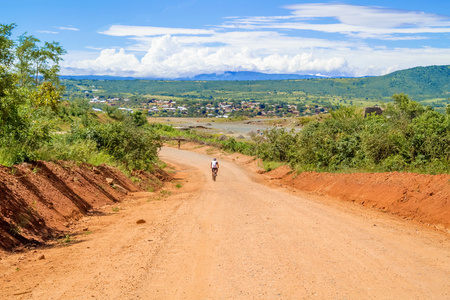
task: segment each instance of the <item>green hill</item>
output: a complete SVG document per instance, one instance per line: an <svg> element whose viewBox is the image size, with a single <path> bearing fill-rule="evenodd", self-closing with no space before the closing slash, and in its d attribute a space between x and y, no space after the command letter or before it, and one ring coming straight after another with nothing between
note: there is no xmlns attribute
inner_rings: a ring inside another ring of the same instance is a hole
<svg viewBox="0 0 450 300"><path fill-rule="evenodd" d="M154 98L170 98L181 100L198 101L202 100L253 101L263 102L278 101L294 103L329 105L372 105L390 101L392 94L404 93L414 100L441 109L449 103L450 83L450 66L427 66L398 71L382 76L374 77L285 80L235 81L181 81L159 80L120 80L66 79L62 81L67 87L67 97L98 97L106 99L115 97L132 99L127 104L139 103Z"/></svg>
<svg viewBox="0 0 450 300"><path fill-rule="evenodd" d="M448 97L450 90L450 66L430 66L428 67L419 67L395 72L382 76L370 78L366 78L367 82L367 87L366 92L369 93L377 90L383 97L388 97L393 94L402 93L407 93L417 101L433 98L442 97Z"/></svg>

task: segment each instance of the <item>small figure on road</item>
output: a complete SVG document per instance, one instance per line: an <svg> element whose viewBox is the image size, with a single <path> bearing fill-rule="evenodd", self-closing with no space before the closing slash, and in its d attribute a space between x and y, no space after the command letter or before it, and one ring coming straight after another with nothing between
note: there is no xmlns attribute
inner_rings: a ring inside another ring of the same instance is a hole
<svg viewBox="0 0 450 300"><path fill-rule="evenodd" d="M215 181L218 171L219 167L219 164L216 158L214 158L212 162L211 160L211 164L212 176L213 180Z"/></svg>

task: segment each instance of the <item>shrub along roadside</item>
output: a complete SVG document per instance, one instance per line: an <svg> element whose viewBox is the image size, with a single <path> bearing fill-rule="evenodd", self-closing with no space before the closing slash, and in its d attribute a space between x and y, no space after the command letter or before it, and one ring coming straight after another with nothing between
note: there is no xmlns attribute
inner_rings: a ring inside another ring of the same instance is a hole
<svg viewBox="0 0 450 300"><path fill-rule="evenodd" d="M123 121L125 122L117 122L106 124L99 123L91 125L87 127L73 126L66 138L68 144L79 142L88 141L94 144L96 149L101 153L105 153L113 159L125 165L128 169L132 170L137 169L141 170L152 171L153 167L157 160L157 151L161 148L160 136L149 126L136 126L131 122Z"/></svg>
<svg viewBox="0 0 450 300"><path fill-rule="evenodd" d="M289 163L293 167L300 171L308 170L334 172L346 172L357 171L374 172L407 171L433 174L450 172L450 114L442 114L429 107L422 107L419 103L412 101L405 94L393 95L394 102L387 105L382 116L371 116L364 118L362 112L356 107L344 107L332 112L332 117L321 122L315 121L308 123L300 133L288 132L284 129L275 128L270 130L260 138L256 140L256 155L264 159Z"/></svg>

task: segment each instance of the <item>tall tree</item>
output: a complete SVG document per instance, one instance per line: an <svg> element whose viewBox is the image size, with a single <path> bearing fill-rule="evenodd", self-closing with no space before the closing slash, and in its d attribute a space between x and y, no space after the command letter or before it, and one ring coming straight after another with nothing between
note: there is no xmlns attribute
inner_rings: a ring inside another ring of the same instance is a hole
<svg viewBox="0 0 450 300"><path fill-rule="evenodd" d="M10 38L12 31L16 26L13 22L12 24L0 24L0 63L1 73L6 72L11 65L14 59L13 46L14 48L14 41Z"/></svg>
<svg viewBox="0 0 450 300"><path fill-rule="evenodd" d="M31 62L33 66L34 77L34 81L36 88L41 81L50 81L55 84L59 85L58 73L60 69L59 64L62 55L67 52L60 46L58 42L45 42L45 45L41 47L36 47L31 54Z"/></svg>
<svg viewBox="0 0 450 300"><path fill-rule="evenodd" d="M18 39L19 44L16 48L15 55L17 59L15 65L19 78L19 83L21 87L26 86L32 83L37 88L42 82L51 81L54 85L59 86L59 74L60 69L59 64L62 55L67 52L62 48L58 42L45 42L44 46L39 46L40 40L34 37L23 34Z"/></svg>
<svg viewBox="0 0 450 300"><path fill-rule="evenodd" d="M14 128L20 119L18 110L18 106L21 100L21 99L18 95L18 91L16 87L17 78L11 69L14 61L14 42L11 38L12 31L15 27L15 24L0 24L0 137L11 130L13 126Z"/></svg>
<svg viewBox="0 0 450 300"><path fill-rule="evenodd" d="M32 60L35 53L38 49L38 45L39 39L32 36L27 36L24 34L19 37L18 41L19 43L16 49L16 55L17 59L16 68L19 79L19 84L22 88L32 83L32 74L34 74Z"/></svg>

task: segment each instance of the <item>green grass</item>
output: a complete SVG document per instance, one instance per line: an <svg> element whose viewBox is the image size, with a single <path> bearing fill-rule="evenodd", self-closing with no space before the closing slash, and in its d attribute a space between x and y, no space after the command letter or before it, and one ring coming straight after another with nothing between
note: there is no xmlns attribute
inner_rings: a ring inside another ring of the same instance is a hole
<svg viewBox="0 0 450 300"><path fill-rule="evenodd" d="M64 238L58 240L58 243L61 244L67 244L73 241L69 234L66 234Z"/></svg>
<svg viewBox="0 0 450 300"><path fill-rule="evenodd" d="M161 190L160 192L160 196L165 198L171 196L172 194L172 192L170 191L165 190Z"/></svg>
<svg viewBox="0 0 450 300"><path fill-rule="evenodd" d="M263 161L263 167L266 171L270 171L275 169L286 164L286 163L281 162L267 161Z"/></svg>
<svg viewBox="0 0 450 300"><path fill-rule="evenodd" d="M132 182L136 183L141 181L141 179L137 177L132 176L131 178L130 178Z"/></svg>

